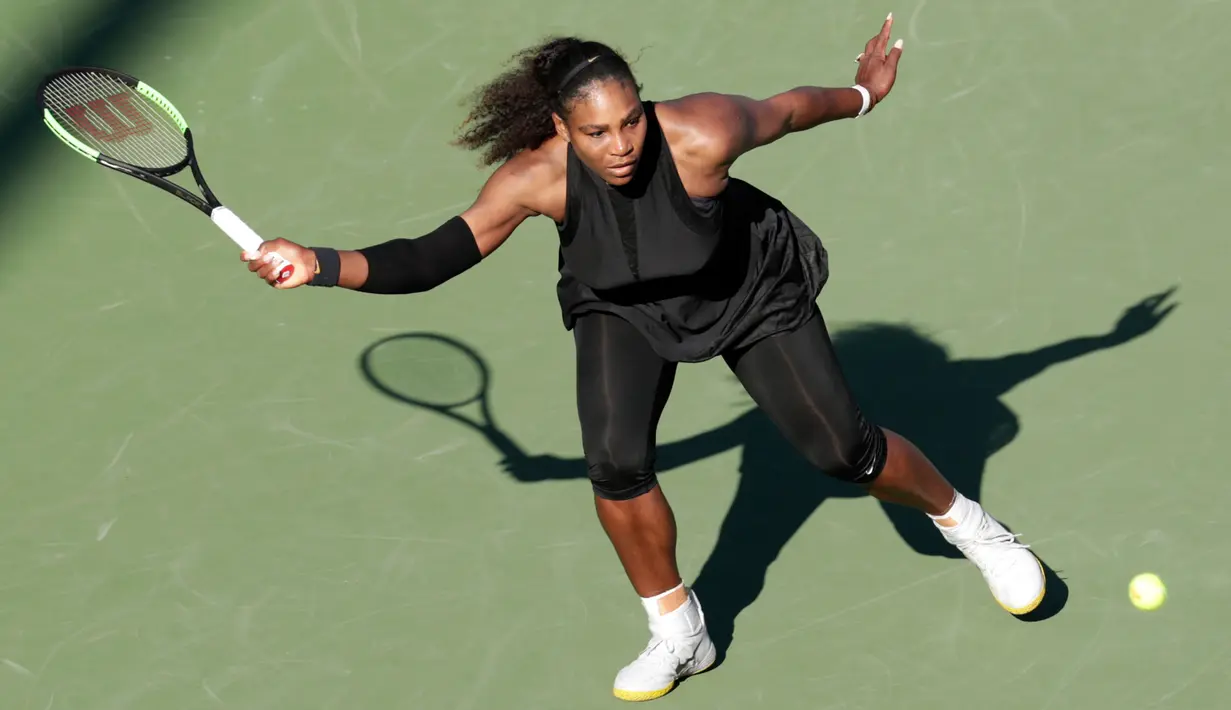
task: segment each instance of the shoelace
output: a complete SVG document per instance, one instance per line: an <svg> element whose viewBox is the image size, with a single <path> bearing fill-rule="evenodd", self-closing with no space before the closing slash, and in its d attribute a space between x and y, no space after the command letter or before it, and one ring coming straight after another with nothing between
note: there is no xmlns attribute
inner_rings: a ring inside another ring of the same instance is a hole
<svg viewBox="0 0 1231 710"><path fill-rule="evenodd" d="M998 527L996 523L984 512L980 520L979 526L971 539L962 543L973 543L983 545L1006 545L1016 549L1028 549L1030 545L1016 541L1021 535L1012 533L1006 530L1002 532L993 532L994 527Z"/></svg>
<svg viewBox="0 0 1231 710"><path fill-rule="evenodd" d="M651 640L639 657L650 660L672 673L677 672L687 661L678 655L675 643L669 638L656 638Z"/></svg>
<svg viewBox="0 0 1231 710"><path fill-rule="evenodd" d="M976 544L991 546L992 545L1005 545L1017 549L1028 549L1031 545L1016 541L1021 535L1005 532L977 538L972 541Z"/></svg>
<svg viewBox="0 0 1231 710"><path fill-rule="evenodd" d="M1011 533L1006 530L1002 532L995 532L996 525L988 515L984 513L974 534L968 539L958 543L958 547L965 552L972 552L979 559L980 565L989 573L995 574L1002 570L1013 566L1015 559L996 556L987 557L974 552L977 548L997 547L1008 547L1012 549L1029 549L1029 545L1018 541L1020 534Z"/></svg>

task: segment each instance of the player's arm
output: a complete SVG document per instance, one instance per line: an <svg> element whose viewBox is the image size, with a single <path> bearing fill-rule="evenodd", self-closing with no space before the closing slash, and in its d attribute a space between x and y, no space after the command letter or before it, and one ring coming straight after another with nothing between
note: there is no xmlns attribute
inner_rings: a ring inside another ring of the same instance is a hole
<svg viewBox="0 0 1231 710"><path fill-rule="evenodd" d="M886 51L892 25L890 14L877 35L868 41L859 57L854 86L839 88L801 86L761 99L725 94L697 94L680 101L680 108L694 115L703 124L707 124L712 154L720 164L729 165L741 155L759 147L770 144L789 134L804 131L832 121L856 117L866 113L887 96L894 83L902 48L901 39Z"/></svg>
<svg viewBox="0 0 1231 710"><path fill-rule="evenodd" d="M501 166L489 177L472 205L429 232L413 238L398 238L355 250L337 250L325 247L307 248L279 239L262 244L261 253L278 252L296 264L296 273L283 284L275 283L276 274L270 264L258 258L248 267L277 288L286 289L301 285L334 286L373 294L406 294L428 291L465 272L503 244L520 224L537 213L530 205L543 173L516 160Z"/></svg>
<svg viewBox="0 0 1231 710"><path fill-rule="evenodd" d="M525 172L515 163L505 163L492 174L471 206L432 231L416 238L400 238L356 250L338 252L339 266L338 286L368 293L389 294L407 294L430 290L473 267L503 244L520 224L537 213L527 205L526 195L534 176Z"/></svg>
<svg viewBox="0 0 1231 710"><path fill-rule="evenodd" d="M863 94L853 87L838 88L802 86L760 100L738 95L702 94L696 96L698 110L714 122L712 134L718 137L720 162L729 163L751 150L770 144L790 134L807 130L831 121L857 117L864 108Z"/></svg>

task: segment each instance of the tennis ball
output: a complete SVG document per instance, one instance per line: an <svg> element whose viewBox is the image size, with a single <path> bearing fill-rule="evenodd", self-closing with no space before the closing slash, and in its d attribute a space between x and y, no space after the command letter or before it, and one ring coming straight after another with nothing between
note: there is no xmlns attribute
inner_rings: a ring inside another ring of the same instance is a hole
<svg viewBox="0 0 1231 710"><path fill-rule="evenodd" d="M1166 598L1166 588L1162 581L1155 573L1142 573L1132 579L1129 586L1129 594L1131 602L1138 608L1144 610L1155 610L1163 604Z"/></svg>

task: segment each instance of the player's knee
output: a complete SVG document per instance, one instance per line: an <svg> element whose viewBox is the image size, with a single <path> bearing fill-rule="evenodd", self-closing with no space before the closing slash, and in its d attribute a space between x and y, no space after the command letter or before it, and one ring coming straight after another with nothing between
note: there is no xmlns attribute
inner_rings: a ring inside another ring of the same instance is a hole
<svg viewBox="0 0 1231 710"><path fill-rule="evenodd" d="M871 484L883 471L887 458L887 442L883 429L869 422L863 422L860 428L860 435L844 442L835 449L811 456L814 464L830 477L847 482L863 485Z"/></svg>
<svg viewBox="0 0 1231 710"><path fill-rule="evenodd" d="M645 455L621 455L615 452L605 452L589 457L588 474L595 494L604 499L621 501L633 499L650 491L657 485L657 478L652 462Z"/></svg>

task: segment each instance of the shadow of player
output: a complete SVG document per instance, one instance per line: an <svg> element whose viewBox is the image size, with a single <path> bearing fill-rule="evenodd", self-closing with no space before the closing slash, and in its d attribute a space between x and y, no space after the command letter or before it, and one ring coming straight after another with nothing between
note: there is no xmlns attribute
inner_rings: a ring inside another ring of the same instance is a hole
<svg viewBox="0 0 1231 710"><path fill-rule="evenodd" d="M912 439L963 494L979 501L987 459L1014 440L1021 427L1018 416L1000 399L1007 392L1055 365L1118 346L1151 332L1176 306L1166 303L1174 289L1147 298L1126 310L1108 333L1070 339L1030 351L986 359L953 360L940 344L907 325L873 323L840 330L833 335L834 348L861 407L872 421ZM770 567L795 533L827 498L864 497L863 490L831 479L817 472L786 442L769 420L754 406L722 426L683 440L658 445L658 470L664 473L739 446L742 450L739 484L714 548L693 585L705 605L707 622L721 661L733 640L736 617L759 597ZM919 554L955 558L962 555L943 539L927 517L905 507L882 503L884 513L904 541ZM505 470L522 482L586 477L583 459L548 456L516 456L504 460ZM1041 607L1022 619L1032 622L1058 613L1067 599L1067 585L1048 568L1048 595Z"/></svg>

